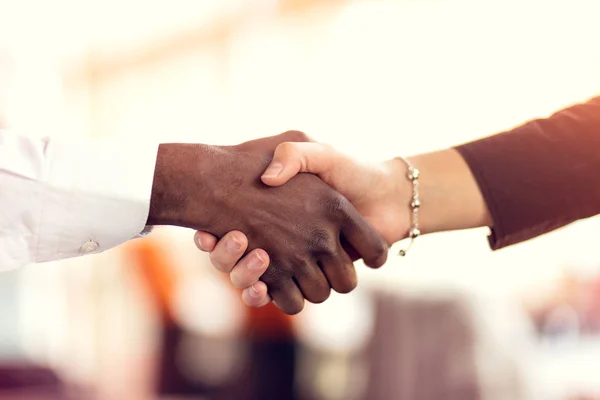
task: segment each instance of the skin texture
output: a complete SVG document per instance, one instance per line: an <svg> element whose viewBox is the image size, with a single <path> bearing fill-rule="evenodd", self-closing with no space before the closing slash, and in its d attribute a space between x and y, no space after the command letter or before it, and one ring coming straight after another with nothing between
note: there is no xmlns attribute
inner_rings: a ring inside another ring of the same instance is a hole
<svg viewBox="0 0 600 400"><path fill-rule="evenodd" d="M260 248L265 251L250 253L260 259L255 262L268 267L260 279L269 287L269 294L286 313L295 314L303 309L305 299L317 303L327 300L331 288L342 293L350 292L356 285L356 274L351 259L342 246L343 242L351 253L364 259L366 264L372 267L380 267L386 261L388 247L384 239L359 213L346 198L313 175L303 174L281 187L269 187L259 179L278 144L288 141L304 141L308 138L300 132L291 131L280 135L248 142L235 146L211 146L188 144L166 144L159 147L148 221L150 225L176 225L204 231L218 238L235 229L243 233L246 238L227 242L230 249L239 251L249 243L244 253Z"/></svg>
<svg viewBox="0 0 600 400"><path fill-rule="evenodd" d="M288 142L278 146L274 154L272 162L261 178L264 183L271 186L283 185L297 175L306 172L313 173L325 182L340 191L375 228L379 231L390 245L404 238L410 223L407 208L412 188L406 184L406 180L398 177L406 174L406 168L401 160L393 160L383 163L365 163L355 160L326 144L312 143L294 143Z"/></svg>
<svg viewBox="0 0 600 400"><path fill-rule="evenodd" d="M381 233L389 244L406 238L410 225L410 204L412 193L412 186L406 177L407 169L403 161L396 159L376 164L364 164L349 157L324 144L314 143L284 143L277 147L272 163L262 176L263 183L274 186L284 185L298 173L309 172L315 174L346 196L363 216ZM460 155L453 148L410 158L411 163L421 170L420 189L421 194L420 227L422 233L427 233L492 225L491 217L477 185L468 167ZM261 269L248 267L251 255L243 258L243 253L228 250L227 241L234 239L243 242L246 238L239 232L232 232L217 243L216 238L204 232L197 232L196 243L201 250L211 252L211 260L219 260L221 271L228 272L239 288L246 285L242 295L244 302L251 306L262 306L270 301L264 282L258 282Z"/></svg>

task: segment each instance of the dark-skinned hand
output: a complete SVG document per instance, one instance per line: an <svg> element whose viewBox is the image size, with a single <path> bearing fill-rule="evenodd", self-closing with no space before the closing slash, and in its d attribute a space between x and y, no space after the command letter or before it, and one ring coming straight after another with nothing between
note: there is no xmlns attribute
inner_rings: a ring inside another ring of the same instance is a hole
<svg viewBox="0 0 600 400"><path fill-rule="evenodd" d="M259 179L278 144L287 141L308 141L306 135L295 130L280 135L251 141L235 146L212 146L192 144L164 144L159 147L148 221L149 225L175 225L208 232L220 238L231 230L241 231L248 237L248 252L257 248L265 249L270 256L270 265L261 279L267 284L271 297L284 312L294 315L303 309L305 299L317 303L327 300L331 288L341 293L349 292L356 287L356 273L351 258L360 257L371 267L379 267L386 261L388 245L378 232L362 218L348 200L314 175L301 173L285 185L278 187L268 187Z"/></svg>

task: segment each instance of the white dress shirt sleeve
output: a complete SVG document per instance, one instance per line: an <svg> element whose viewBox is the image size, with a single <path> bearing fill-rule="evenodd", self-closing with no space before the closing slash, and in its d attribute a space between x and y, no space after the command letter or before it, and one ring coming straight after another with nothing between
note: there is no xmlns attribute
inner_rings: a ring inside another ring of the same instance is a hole
<svg viewBox="0 0 600 400"><path fill-rule="evenodd" d="M94 140L76 142L47 138L31 138L7 131L0 131L0 270L14 268L31 263L57 260L102 251L116 246L141 234L147 220L158 145L136 143L134 147L121 142Z"/></svg>

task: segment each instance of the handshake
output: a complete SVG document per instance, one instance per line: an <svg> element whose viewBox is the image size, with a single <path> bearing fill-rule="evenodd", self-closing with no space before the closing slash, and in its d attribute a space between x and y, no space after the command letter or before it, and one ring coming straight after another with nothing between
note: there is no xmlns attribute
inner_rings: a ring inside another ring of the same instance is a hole
<svg viewBox="0 0 600 400"><path fill-rule="evenodd" d="M200 250L209 251L215 268L230 274L233 283L244 290L242 296L247 305L261 306L272 300L286 313L295 314L303 309L305 299L317 303L327 300L331 289L344 293L353 290L357 284L353 261L362 258L367 266L377 268L385 263L389 246L397 241L429 233L483 227L491 228L490 244L496 249L530 239L580 219L598 214L599 191L590 191L590 186L597 174L597 153L600 101L599 97L558 112L546 119L536 119L511 130L456 147L419 155L406 160L397 158L374 164L362 164L325 145L311 142L303 133L294 131L229 147L216 147L197 145L161 145L157 157L148 224L165 224L189 227L197 230L195 241ZM575 146L567 132L580 132L581 143ZM580 163L567 163L576 158ZM564 187L569 191L555 190Z"/></svg>
<svg viewBox="0 0 600 400"><path fill-rule="evenodd" d="M244 291L242 295L247 305L260 306L272 300L286 313L295 314L303 309L305 299L314 303L324 302L329 296L331 288L340 293L348 293L356 287L357 279L353 261L362 258L366 265L376 269L384 264L391 244L406 237L410 227L412 186L406 178L406 165L398 159L374 165L361 164L325 145L312 142L302 132L290 131L280 135L251 141L235 146L214 146L191 144L164 144L159 146L148 220L148 225L177 225L197 230L195 241L200 250L211 251L211 261L218 270L230 273L233 284Z"/></svg>

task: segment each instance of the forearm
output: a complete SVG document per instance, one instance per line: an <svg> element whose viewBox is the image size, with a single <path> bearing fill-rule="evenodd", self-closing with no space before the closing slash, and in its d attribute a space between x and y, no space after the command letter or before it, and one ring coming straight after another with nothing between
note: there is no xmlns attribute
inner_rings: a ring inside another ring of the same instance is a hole
<svg viewBox="0 0 600 400"><path fill-rule="evenodd" d="M511 130L444 151L415 156L409 160L422 172L420 180L422 207L420 211L421 229L423 233L487 226L493 228L489 244L496 249L533 238L578 220L600 213L600 156L600 97L555 113L548 118L533 120ZM395 179L404 182L399 193L400 198L410 198L410 186L406 182L405 169L401 161L391 161L397 170Z"/></svg>
<svg viewBox="0 0 600 400"><path fill-rule="evenodd" d="M492 227L491 217L478 185L465 161L454 148L441 151L420 155L411 158L412 163L419 166L423 177L420 184L420 189L422 201L421 221L422 231L426 233L473 228L487 226Z"/></svg>

